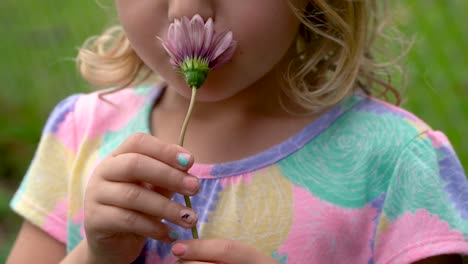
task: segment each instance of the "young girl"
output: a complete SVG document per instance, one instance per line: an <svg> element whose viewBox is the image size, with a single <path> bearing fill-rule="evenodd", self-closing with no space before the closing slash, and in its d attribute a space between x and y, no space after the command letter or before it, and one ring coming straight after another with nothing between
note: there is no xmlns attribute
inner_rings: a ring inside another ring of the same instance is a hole
<svg viewBox="0 0 468 264"><path fill-rule="evenodd" d="M58 104L47 122L36 155L10 206L26 220L10 255L10 263L187 263L461 263L461 255L468 254L468 185L462 168L446 137L404 110L373 98L379 83L385 95L397 91L383 81L371 49L379 25L377 1L307 0L258 0L254 1L210 0L135 1L117 0L116 5L121 25L86 44L79 54L79 65L84 77L96 85L127 88L71 96ZM231 62L212 72L198 94L198 99L183 148L176 145L191 91L173 68L157 36L165 36L171 22L184 16L190 18L198 13L205 21L212 17L218 30L231 29L238 46ZM193 210L184 206L182 195L192 195ZM190 229L196 225L202 239L192 240Z"/></svg>

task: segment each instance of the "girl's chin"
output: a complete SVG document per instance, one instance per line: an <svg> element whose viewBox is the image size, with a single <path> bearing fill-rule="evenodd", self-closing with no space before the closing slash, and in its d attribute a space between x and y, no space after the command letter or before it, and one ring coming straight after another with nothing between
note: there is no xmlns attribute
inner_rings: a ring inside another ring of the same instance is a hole
<svg viewBox="0 0 468 264"><path fill-rule="evenodd" d="M219 84L212 82L207 81L202 87L197 90L196 100L202 102L217 102L222 101L231 97L237 93L235 92L229 92L225 89L226 85ZM174 84L168 84L168 89L174 90L181 96L189 100L191 99L192 89L182 82L183 83L178 82Z"/></svg>
<svg viewBox="0 0 468 264"><path fill-rule="evenodd" d="M209 89L212 87L208 86L204 86L197 91L197 96L196 100L202 102L213 102L213 103L217 102L222 101L231 97L233 96L231 94L227 94L226 91L219 90L219 87L214 87L213 89Z"/></svg>

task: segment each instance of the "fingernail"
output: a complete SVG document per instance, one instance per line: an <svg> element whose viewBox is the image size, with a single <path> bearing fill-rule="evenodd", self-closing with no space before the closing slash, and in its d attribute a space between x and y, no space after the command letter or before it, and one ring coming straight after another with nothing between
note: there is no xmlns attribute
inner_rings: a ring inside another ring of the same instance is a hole
<svg viewBox="0 0 468 264"><path fill-rule="evenodd" d="M194 192L198 190L199 186L199 182L197 178L193 177L185 177L183 180L184 187L190 192L194 193Z"/></svg>
<svg viewBox="0 0 468 264"><path fill-rule="evenodd" d="M177 156L177 160L180 165L184 167L185 167L189 164L190 158L191 156L189 154L185 153L179 153Z"/></svg>
<svg viewBox="0 0 468 264"><path fill-rule="evenodd" d="M190 210L183 209L185 210L181 210L180 215L181 220L186 223L190 225L191 225L195 224L198 219L198 217L196 213Z"/></svg>
<svg viewBox="0 0 468 264"><path fill-rule="evenodd" d="M169 235L169 239L170 238L173 240L177 240L179 237L179 233L175 230L171 230L168 235Z"/></svg>
<svg viewBox="0 0 468 264"><path fill-rule="evenodd" d="M172 248L172 251L173 255L178 256L183 256L185 253L187 249L187 246L183 244L179 243L175 244Z"/></svg>

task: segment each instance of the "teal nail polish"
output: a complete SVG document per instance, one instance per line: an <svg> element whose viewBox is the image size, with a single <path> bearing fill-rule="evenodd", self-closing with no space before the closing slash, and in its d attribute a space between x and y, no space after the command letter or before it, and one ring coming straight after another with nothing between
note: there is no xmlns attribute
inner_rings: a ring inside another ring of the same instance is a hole
<svg viewBox="0 0 468 264"><path fill-rule="evenodd" d="M175 230L171 230L168 235L169 235L169 239L170 238L173 240L177 240L179 237L179 233Z"/></svg>
<svg viewBox="0 0 468 264"><path fill-rule="evenodd" d="M184 167L188 165L189 164L190 156L190 155L185 153L181 153L177 155L177 159L180 165Z"/></svg>

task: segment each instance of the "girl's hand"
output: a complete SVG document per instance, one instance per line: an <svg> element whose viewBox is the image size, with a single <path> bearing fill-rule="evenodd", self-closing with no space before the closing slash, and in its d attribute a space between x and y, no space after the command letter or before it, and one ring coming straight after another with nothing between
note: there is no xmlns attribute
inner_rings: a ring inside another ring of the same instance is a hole
<svg viewBox="0 0 468 264"><path fill-rule="evenodd" d="M176 192L186 195L192 195L198 192L199 183L197 178L186 173L193 163L193 157L180 146L167 144L147 134L139 133L131 136L105 159L99 164L89 182L86 190L84 202L84 226L86 234L87 248L87 257L90 262L105 263L129 263L136 259L140 253L148 236L161 241L171 242L176 238L174 234L170 235L170 228L161 222L162 218L185 228L191 228L196 224L198 217L194 211L170 200L171 196Z"/></svg>
<svg viewBox="0 0 468 264"><path fill-rule="evenodd" d="M252 247L241 243L241 242L233 240L213 239L195 239L197 240L178 241L172 248L172 253L179 258L178 264L216 263L231 264L247 264L251 263L260 264L279 264L276 260Z"/></svg>

